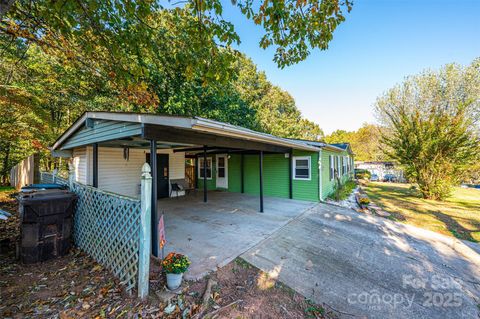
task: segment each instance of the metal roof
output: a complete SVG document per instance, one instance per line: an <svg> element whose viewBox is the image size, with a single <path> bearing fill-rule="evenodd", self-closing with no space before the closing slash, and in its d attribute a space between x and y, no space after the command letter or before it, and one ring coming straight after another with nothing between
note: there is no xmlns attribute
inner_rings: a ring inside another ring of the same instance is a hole
<svg viewBox="0 0 480 319"><path fill-rule="evenodd" d="M83 127L86 120L91 119L106 120L166 126L224 136L282 146L295 149L314 151L319 151L320 148L325 146L320 144L316 145L311 142L278 137L270 134L259 132L238 126L230 124L199 117L188 117L142 113L112 112L95 111L93 112L86 112L75 121L55 142L51 148L53 150L59 149L68 139L72 135Z"/></svg>

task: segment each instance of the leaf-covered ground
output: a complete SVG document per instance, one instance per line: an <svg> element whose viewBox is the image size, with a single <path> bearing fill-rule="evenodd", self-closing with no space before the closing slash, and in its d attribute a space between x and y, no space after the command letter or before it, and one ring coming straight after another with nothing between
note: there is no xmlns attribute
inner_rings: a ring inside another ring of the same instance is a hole
<svg viewBox="0 0 480 319"><path fill-rule="evenodd" d="M208 278L195 282L185 282L182 292L168 301L160 298L156 292L164 289L164 278L153 271L151 277L151 293L147 301L143 302L125 293L113 275L80 250L74 249L66 256L45 262L32 265L24 265L15 260L15 248L14 241L18 239L19 221L15 215L7 221L0 221L0 232L3 242L0 260L0 318L191 318L198 314ZM272 280L264 273L239 258L211 275L211 279L217 283L212 287L207 306L202 315L207 318L329 318L334 315L325 312L324 308L313 304L281 283ZM4 192L0 192L0 208L16 214L16 203Z"/></svg>

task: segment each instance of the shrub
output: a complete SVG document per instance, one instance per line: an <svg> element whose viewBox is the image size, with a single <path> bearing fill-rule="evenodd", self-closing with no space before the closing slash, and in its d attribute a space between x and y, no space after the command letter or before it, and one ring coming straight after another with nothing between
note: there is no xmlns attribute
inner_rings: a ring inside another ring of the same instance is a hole
<svg viewBox="0 0 480 319"><path fill-rule="evenodd" d="M184 273L188 268L191 263L188 258L188 257L182 254L172 252L167 255L162 262L163 269L164 269L166 273L170 273L177 274Z"/></svg>
<svg viewBox="0 0 480 319"><path fill-rule="evenodd" d="M339 179L337 177L335 180L334 192L328 197L336 201L344 200L347 199L352 192L355 188L356 187L356 183L355 182L350 180L346 182L343 184L341 184Z"/></svg>
<svg viewBox="0 0 480 319"><path fill-rule="evenodd" d="M370 179L371 175L371 172L365 169L355 169L355 178L358 179Z"/></svg>

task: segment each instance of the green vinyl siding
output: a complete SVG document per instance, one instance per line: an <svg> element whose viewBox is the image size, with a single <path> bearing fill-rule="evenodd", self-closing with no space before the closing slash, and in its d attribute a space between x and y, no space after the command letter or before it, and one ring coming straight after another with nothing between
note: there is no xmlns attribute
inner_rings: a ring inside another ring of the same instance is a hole
<svg viewBox="0 0 480 319"><path fill-rule="evenodd" d="M294 150L293 156L306 156L310 157L310 176L311 176L310 180L301 180L293 179L293 199L296 199L312 201L319 201L319 186L318 163L318 152L314 152L302 151Z"/></svg>
<svg viewBox="0 0 480 319"><path fill-rule="evenodd" d="M263 165L263 188L265 196L269 196L285 198L289 198L289 159L285 157L285 154L265 154ZM258 195L260 187L259 172L259 155L244 155L244 192L250 194ZM318 172L315 168L318 166L316 164L312 166L312 179L309 181L293 181L293 199L297 199L314 201L318 201ZM241 155L231 155L229 162L229 191L234 192L241 192ZM312 163L318 161L318 153L312 152L299 153L299 154L312 156ZM298 192L294 189L298 186Z"/></svg>
<svg viewBox="0 0 480 319"><path fill-rule="evenodd" d="M244 155L244 192L248 194L259 194L259 155ZM263 195L266 195L265 191Z"/></svg>
<svg viewBox="0 0 480 319"><path fill-rule="evenodd" d="M235 155L231 155L229 159L228 160L228 191L231 192L241 192L241 156L237 154Z"/></svg>
<svg viewBox="0 0 480 319"><path fill-rule="evenodd" d="M285 158L285 154L269 154L264 156L264 161L263 165L264 169L264 192L266 196L271 196L278 197L289 198L289 162L288 158Z"/></svg>
<svg viewBox="0 0 480 319"><path fill-rule="evenodd" d="M335 181L334 180L330 180L330 164L329 157L330 155L334 155L334 156L338 155L338 152L335 152L324 149L323 148L321 152L322 158L321 164L322 184L322 199L325 200L329 195L333 193Z"/></svg>
<svg viewBox="0 0 480 319"><path fill-rule="evenodd" d="M285 157L285 154L265 154L263 169L264 195L269 196L285 198L289 198L289 159ZM301 180L293 179L292 184L292 191L293 199L312 201L320 201L319 172L319 152L314 152L294 150L292 156L306 156L310 157L310 174L311 178L308 180ZM244 192L248 194L258 195L260 190L259 171L259 155L244 155ZM321 179L322 185L321 189L322 193L321 199L325 200L334 190L334 180L329 181L329 155L340 156L348 156L347 151L339 152L322 149L321 154ZM230 154L228 161L228 192L241 192L241 154ZM216 158L212 155L212 179L207 181L207 186L208 190L216 190ZM352 173L342 174L341 182L344 183L351 178ZM199 190L203 189L203 179L199 179L198 184Z"/></svg>
<svg viewBox="0 0 480 319"><path fill-rule="evenodd" d="M263 188L265 196L269 196L289 198L288 169L288 159L282 154L264 154L263 171ZM244 192L248 194L253 194L258 195L260 190L259 165L259 155L244 155ZM241 192L241 155L232 155L229 161L229 191L234 192Z"/></svg>
<svg viewBox="0 0 480 319"><path fill-rule="evenodd" d="M335 186L335 179L330 180L330 166L329 157L330 155L343 157L344 156L349 156L348 151L337 152L329 150L322 149L321 154L322 152L322 162L321 166L322 176L322 199L324 200L330 195L334 192ZM352 178L352 173L347 172L346 174L342 174L339 181L343 184L344 183Z"/></svg>

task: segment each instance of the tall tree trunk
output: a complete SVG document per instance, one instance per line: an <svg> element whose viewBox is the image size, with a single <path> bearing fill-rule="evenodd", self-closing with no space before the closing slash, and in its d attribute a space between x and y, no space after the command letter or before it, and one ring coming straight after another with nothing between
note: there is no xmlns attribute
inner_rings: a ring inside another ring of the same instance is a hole
<svg viewBox="0 0 480 319"><path fill-rule="evenodd" d="M1 176L1 180L2 184L7 182L6 181L8 180L9 168L10 152L11 144L9 143L8 142L5 148L5 155L3 160Z"/></svg>

